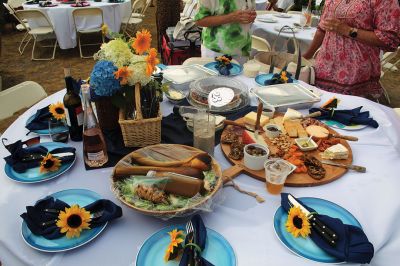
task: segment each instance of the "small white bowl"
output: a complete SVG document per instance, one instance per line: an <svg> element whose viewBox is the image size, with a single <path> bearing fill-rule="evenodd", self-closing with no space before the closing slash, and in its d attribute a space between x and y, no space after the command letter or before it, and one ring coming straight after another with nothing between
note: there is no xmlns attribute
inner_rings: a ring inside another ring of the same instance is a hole
<svg viewBox="0 0 400 266"><path fill-rule="evenodd" d="M272 124L267 124L264 128L264 130L266 134L267 137L271 139L274 138L278 137L281 133L281 130L279 126Z"/></svg>
<svg viewBox="0 0 400 266"><path fill-rule="evenodd" d="M269 151L268 147L258 144L249 144L244 147L244 166L252 170L260 170L264 169L264 164L267 159L268 159L270 151ZM250 155L247 151L248 146L253 146L262 149L266 152L266 154L262 156L258 156Z"/></svg>
<svg viewBox="0 0 400 266"><path fill-rule="evenodd" d="M310 139L309 144L308 142L308 147L303 147L302 144L306 143L309 138L308 137L304 137L302 138L297 138L296 137L295 142L300 149L300 150L305 151L310 151L314 150L318 148L318 146L313 139Z"/></svg>

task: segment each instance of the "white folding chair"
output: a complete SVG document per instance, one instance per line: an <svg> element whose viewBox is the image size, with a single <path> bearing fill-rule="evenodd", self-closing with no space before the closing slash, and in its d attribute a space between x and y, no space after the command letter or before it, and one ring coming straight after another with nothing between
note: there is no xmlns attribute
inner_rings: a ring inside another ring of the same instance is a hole
<svg viewBox="0 0 400 266"><path fill-rule="evenodd" d="M136 30L138 25L143 22L144 15L147 10L147 9L151 3L151 0L135 0L132 5L131 8L131 13L129 17L127 17L123 18L121 23L125 25L122 33L127 36L132 37L134 34ZM128 28L131 27L130 29Z"/></svg>
<svg viewBox="0 0 400 266"><path fill-rule="evenodd" d="M261 51L266 52L271 51L271 47L268 41L260 37L253 35L252 36L252 47L250 48L257 50L257 51Z"/></svg>
<svg viewBox="0 0 400 266"><path fill-rule="evenodd" d="M14 9L22 6L26 1L27 0L8 0L7 3L10 7Z"/></svg>
<svg viewBox="0 0 400 266"><path fill-rule="evenodd" d="M102 32L102 27L104 23L103 12L101 8L92 7L94 8L84 8L74 9L72 13L75 28L77 35L78 41L78 45L81 58L93 58L93 56L84 56L82 50L82 46L89 46L100 45L105 42ZM101 33L102 43L91 43L81 44L81 35L86 34L92 34L96 33ZM91 18L96 21L97 25L89 28L81 28L79 25L79 18L87 18L85 19Z"/></svg>
<svg viewBox="0 0 400 266"><path fill-rule="evenodd" d="M18 48L19 53L22 55L26 47L31 40L32 38L33 37L29 35L29 24L24 22L24 20L21 20L16 14L13 8L6 3L2 3L9 12L9 13L20 23L16 25L17 30L22 31L26 31L22 39ZM28 39L26 38L29 37Z"/></svg>
<svg viewBox="0 0 400 266"><path fill-rule="evenodd" d="M33 20L40 22L40 26L33 29L29 28L28 33L32 36L34 40L31 60L53 60L55 57L55 53L57 45L57 40L53 26L45 14L38 10L33 9L31 10L19 10L15 13L17 17L19 17L22 22L22 19ZM54 45L42 45L42 47L53 47L52 57L46 58L35 58L35 52L36 44L38 40L38 36L44 37L51 36L55 38Z"/></svg>
<svg viewBox="0 0 400 266"><path fill-rule="evenodd" d="M272 10L256 10L256 15L270 14L279 13L279 12Z"/></svg>
<svg viewBox="0 0 400 266"><path fill-rule="evenodd" d="M0 92L0 119L4 119L11 116L16 112L20 110L31 106L41 100L47 97L47 93L45 91L42 86L35 82L31 81L26 81L19 84L8 89L4 90Z"/></svg>

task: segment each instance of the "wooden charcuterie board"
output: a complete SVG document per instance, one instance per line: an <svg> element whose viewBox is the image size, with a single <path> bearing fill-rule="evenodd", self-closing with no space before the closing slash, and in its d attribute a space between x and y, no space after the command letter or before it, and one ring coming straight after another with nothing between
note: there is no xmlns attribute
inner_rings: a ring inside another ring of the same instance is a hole
<svg viewBox="0 0 400 266"><path fill-rule="evenodd" d="M325 177L319 180L312 178L306 173L291 173L286 180L285 185L286 186L300 187L315 186L326 184L336 180L345 174L348 170L344 168L323 164L326 171ZM243 163L243 159L237 160L232 159L228 156L231 150L230 144L221 144L221 148L223 153L226 158L233 166L223 171L224 183L243 173L263 182L265 181L265 173L264 169L256 171L246 168ZM340 143L346 147L349 151L349 157L345 160L336 160L337 162L345 164L351 164L353 160L352 149L346 140L340 140ZM259 137L263 137L272 153L276 148L270 141L263 132ZM305 154L309 154L321 160L320 151L315 149L314 151L304 152ZM228 125L223 132L221 138L227 133ZM335 130L328 128L330 133L337 134ZM235 122L242 123L242 117ZM284 114L278 114L275 116L281 116ZM293 144L295 144L294 139L292 137Z"/></svg>

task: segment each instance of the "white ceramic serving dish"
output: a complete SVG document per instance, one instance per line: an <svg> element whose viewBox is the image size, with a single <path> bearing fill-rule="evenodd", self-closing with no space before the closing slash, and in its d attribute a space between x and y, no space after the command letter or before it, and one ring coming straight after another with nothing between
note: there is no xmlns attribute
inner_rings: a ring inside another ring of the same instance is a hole
<svg viewBox="0 0 400 266"><path fill-rule="evenodd" d="M272 124L267 124L264 128L265 133L267 137L271 139L274 138L278 137L281 133L281 128L280 130L279 126ZM276 130L273 130L274 129Z"/></svg>
<svg viewBox="0 0 400 266"><path fill-rule="evenodd" d="M264 169L264 164L265 162L268 158L270 152L268 148L268 147L258 144L254 144L249 144L244 147L244 165L248 168L252 170L260 170ZM251 155L247 152L247 148L250 146L252 146L263 149L265 152L266 150L266 155L262 156L257 156Z"/></svg>
<svg viewBox="0 0 400 266"><path fill-rule="evenodd" d="M189 89L189 84L193 81L203 78L211 76L216 76L217 72L211 70L201 65L193 64L195 65L181 66L175 66L169 67L163 71L163 78L167 81L171 82L171 85L174 89L184 91Z"/></svg>
<svg viewBox="0 0 400 266"><path fill-rule="evenodd" d="M308 147L303 147L302 145L303 143L308 141L309 138L308 137L305 137L301 138L296 138L295 141L296 145L301 149L299 150L306 151L311 151L317 149L318 147L317 143L311 138L308 144Z"/></svg>

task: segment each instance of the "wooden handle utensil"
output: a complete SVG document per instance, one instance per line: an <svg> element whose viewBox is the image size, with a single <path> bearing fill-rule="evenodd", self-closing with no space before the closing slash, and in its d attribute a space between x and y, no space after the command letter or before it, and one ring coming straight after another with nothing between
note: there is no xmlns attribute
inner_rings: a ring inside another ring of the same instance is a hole
<svg viewBox="0 0 400 266"><path fill-rule="evenodd" d="M303 118L311 118L320 116L323 114L319 111L315 112L314 112L307 115L303 116Z"/></svg>
<svg viewBox="0 0 400 266"><path fill-rule="evenodd" d="M329 133L328 138L337 138L346 140L351 141L358 141L358 138L353 136L340 135L336 134Z"/></svg>

